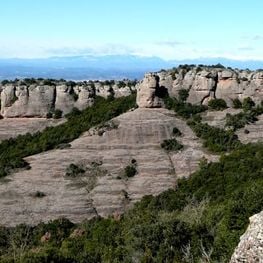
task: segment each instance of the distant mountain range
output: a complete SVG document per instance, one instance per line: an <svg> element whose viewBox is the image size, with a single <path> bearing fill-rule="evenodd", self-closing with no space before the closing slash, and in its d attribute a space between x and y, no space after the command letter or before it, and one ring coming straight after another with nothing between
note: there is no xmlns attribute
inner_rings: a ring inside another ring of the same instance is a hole
<svg viewBox="0 0 263 263"><path fill-rule="evenodd" d="M256 69L263 68L263 61L250 60L246 61L233 60L224 58L203 58L188 60L164 60L158 57L144 57L129 55L109 55L105 56L82 56L56 57L33 59L20 59L16 58L8 59L0 59L0 79L31 78L31 77L38 78L40 77L47 78L79 80L96 79L102 80L107 79L122 79L126 78L133 79L141 79L146 71L157 71L170 68L175 67L181 64L198 64L213 65L219 63L227 67L244 69L248 68L253 70Z"/></svg>

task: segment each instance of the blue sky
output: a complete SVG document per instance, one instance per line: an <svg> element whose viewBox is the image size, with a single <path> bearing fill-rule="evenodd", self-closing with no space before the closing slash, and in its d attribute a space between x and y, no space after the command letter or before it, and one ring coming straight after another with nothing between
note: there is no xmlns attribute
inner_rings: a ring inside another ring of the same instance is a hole
<svg viewBox="0 0 263 263"><path fill-rule="evenodd" d="M1 0L0 5L0 57L40 57L74 55L80 55L129 54L145 56L157 56L167 59L183 59L205 57L224 57L238 59L254 59L263 60L263 0L257 0L158 0Z"/></svg>

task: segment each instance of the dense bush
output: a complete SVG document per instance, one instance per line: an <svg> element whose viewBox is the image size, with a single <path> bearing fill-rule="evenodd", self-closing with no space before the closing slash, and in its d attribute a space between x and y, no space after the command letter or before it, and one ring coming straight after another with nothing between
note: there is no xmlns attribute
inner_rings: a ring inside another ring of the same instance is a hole
<svg viewBox="0 0 263 263"><path fill-rule="evenodd" d="M137 169L136 169L135 165L129 165L125 167L124 172L124 176L130 178L130 177L134 177L137 173Z"/></svg>
<svg viewBox="0 0 263 263"><path fill-rule="evenodd" d="M180 130L176 127L174 127L172 132L174 136L181 136L182 134Z"/></svg>
<svg viewBox="0 0 263 263"><path fill-rule="evenodd" d="M203 112L208 109L207 108L207 107L203 105L194 105L177 100L176 98L166 97L164 101L165 101L166 108L176 111L177 114L182 117L187 119L190 118L196 114Z"/></svg>
<svg viewBox="0 0 263 263"><path fill-rule="evenodd" d="M174 137L173 139L169 139L165 140L161 143L161 147L167 151L177 151L183 148L183 145L178 142Z"/></svg>
<svg viewBox="0 0 263 263"><path fill-rule="evenodd" d="M255 105L254 101L249 97L248 97L244 99L242 103L242 107L244 111L247 111L252 109Z"/></svg>
<svg viewBox="0 0 263 263"><path fill-rule="evenodd" d="M180 89L178 93L179 101L184 102L186 101L189 95L189 91L185 89Z"/></svg>
<svg viewBox="0 0 263 263"><path fill-rule="evenodd" d="M53 113L52 112L48 112L46 115L46 118L49 119L53 117Z"/></svg>
<svg viewBox="0 0 263 263"><path fill-rule="evenodd" d="M61 118L63 113L60 109L57 109L55 110L53 115L54 119L60 119Z"/></svg>
<svg viewBox="0 0 263 263"><path fill-rule="evenodd" d="M238 98L234 98L236 99L233 99L232 103L233 101L233 108L237 109L242 108L242 103Z"/></svg>
<svg viewBox="0 0 263 263"><path fill-rule="evenodd" d="M230 127L235 131L241 128L245 127L246 124L253 123L258 120L256 116L255 112L251 111L247 112L241 112L237 114L233 115L232 115L228 113L226 116L226 122L225 126L228 127Z"/></svg>
<svg viewBox="0 0 263 263"><path fill-rule="evenodd" d="M222 110L227 108L227 106L226 102L222 99L213 99L208 102L208 106L210 109L217 110Z"/></svg>
<svg viewBox="0 0 263 263"><path fill-rule="evenodd" d="M226 122L225 126L227 127L231 127L234 131L241 128L245 127L245 125L256 122L259 119L256 117L262 114L263 114L263 106L261 105L259 105L256 107L251 106L250 110L247 109L237 114L231 115L233 114L227 114L226 117Z"/></svg>
<svg viewBox="0 0 263 263"><path fill-rule="evenodd" d="M83 166L77 165L73 163L72 163L67 167L66 172L66 176L69 177L77 177L84 174L85 172L85 168Z"/></svg>
<svg viewBox="0 0 263 263"><path fill-rule="evenodd" d="M210 151L215 152L221 152L230 151L240 146L241 144L239 140L238 141L238 136L231 130L226 130L208 125L200 122L190 121L188 123L193 130L197 136L203 139L203 146L209 149Z"/></svg>

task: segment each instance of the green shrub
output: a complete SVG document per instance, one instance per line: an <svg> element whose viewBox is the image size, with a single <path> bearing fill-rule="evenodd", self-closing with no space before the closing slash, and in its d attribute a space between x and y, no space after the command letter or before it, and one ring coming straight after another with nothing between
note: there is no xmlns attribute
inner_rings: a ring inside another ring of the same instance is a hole
<svg viewBox="0 0 263 263"><path fill-rule="evenodd" d="M189 91L185 89L180 89L178 93L179 101L184 102L186 101L189 95Z"/></svg>
<svg viewBox="0 0 263 263"><path fill-rule="evenodd" d="M246 123L247 124L253 123L258 120L257 117L257 113L254 111L244 111L246 112L241 112L237 114L233 115L229 114L230 113L226 114L226 122L225 126L228 127L230 127L235 131L241 128L245 127Z"/></svg>
<svg viewBox="0 0 263 263"><path fill-rule="evenodd" d="M207 107L203 105L193 105L189 103L182 102L176 99L177 98L166 97L164 100L166 108L170 110L174 110L178 115L186 119L188 119L199 113L203 112L208 109L207 108Z"/></svg>
<svg viewBox="0 0 263 263"><path fill-rule="evenodd" d="M53 113L52 112L48 112L46 115L46 118L49 119L53 117Z"/></svg>
<svg viewBox="0 0 263 263"><path fill-rule="evenodd" d="M69 83L71 84L68 83L69 86L70 84L71 89L70 87L70 92L69 93L72 97L74 101L77 101L79 97L77 93L76 93L72 87L76 85L76 84L74 81L73 84Z"/></svg>
<svg viewBox="0 0 263 263"><path fill-rule="evenodd" d="M9 84L11 82L8 80L2 80L1 82L1 86L2 84L3 86Z"/></svg>
<svg viewBox="0 0 263 263"><path fill-rule="evenodd" d="M77 107L73 107L70 113L66 114L65 116L67 119L74 118L80 115L81 113L81 112Z"/></svg>
<svg viewBox="0 0 263 263"><path fill-rule="evenodd" d="M124 172L124 176L129 178L133 177L137 174L137 170L135 166L133 165L129 165L125 167Z"/></svg>
<svg viewBox="0 0 263 263"><path fill-rule="evenodd" d="M241 145L240 141L238 140L238 136L231 130L227 130L227 131L223 129L215 127L199 122L198 122L193 121L188 123L197 136L198 137L204 140L203 142L203 146L209 149L210 151L215 152L220 152L229 151L233 150L237 148Z"/></svg>
<svg viewBox="0 0 263 263"><path fill-rule="evenodd" d="M77 177L83 175L85 172L85 170L83 166L80 166L72 163L67 167L66 172L66 176L69 177Z"/></svg>
<svg viewBox="0 0 263 263"><path fill-rule="evenodd" d="M165 140L161 143L161 147L167 151L169 152L170 151L177 151L182 149L183 148L183 144L182 146L174 137L173 139L169 139Z"/></svg>
<svg viewBox="0 0 263 263"><path fill-rule="evenodd" d="M244 132L244 134L249 134L251 132L247 129L245 129Z"/></svg>
<svg viewBox="0 0 263 263"><path fill-rule="evenodd" d="M59 109L57 109L55 110L53 115L54 119L58 119L62 118L62 116L63 112Z"/></svg>
<svg viewBox="0 0 263 263"><path fill-rule="evenodd" d="M234 115L228 114L226 116L226 122L225 126L227 127L231 127L234 131L235 130L245 127L245 125L253 123L257 121L259 119L256 117L262 114L263 114L263 105L259 105L255 107L253 106L254 104L253 102L249 102L250 100L248 99L247 105L251 105L245 107L244 111Z"/></svg>
<svg viewBox="0 0 263 263"><path fill-rule="evenodd" d="M236 98L232 101L233 103L233 108L238 109L242 108L242 104L240 100L237 98Z"/></svg>
<svg viewBox="0 0 263 263"><path fill-rule="evenodd" d="M227 108L227 106L226 102L222 99L213 99L208 102L208 106L210 109L217 110L222 110Z"/></svg>
<svg viewBox="0 0 263 263"><path fill-rule="evenodd" d="M248 97L244 99L242 103L242 107L244 111L248 111L252 109L255 105L254 101L249 97Z"/></svg>
<svg viewBox="0 0 263 263"><path fill-rule="evenodd" d="M172 132L174 136L181 136L182 134L180 130L176 127L174 127Z"/></svg>

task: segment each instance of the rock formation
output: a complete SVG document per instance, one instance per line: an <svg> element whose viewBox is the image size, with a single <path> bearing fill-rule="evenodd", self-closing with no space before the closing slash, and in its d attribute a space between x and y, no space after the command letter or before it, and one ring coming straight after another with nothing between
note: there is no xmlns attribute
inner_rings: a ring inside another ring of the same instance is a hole
<svg viewBox="0 0 263 263"><path fill-rule="evenodd" d="M250 223L244 235L241 236L239 245L238 246L235 250L234 254L232 256L230 263L238 263L245 262L250 263L259 262L263 262L263 227L262 229L263 221L263 210L262 212L251 217L250 218Z"/></svg>
<svg viewBox="0 0 263 263"><path fill-rule="evenodd" d="M159 85L159 79L160 79L158 75L153 73L147 73L144 78L140 83L138 86L137 93L138 93L137 98L137 105L141 108L156 108L161 107L165 104L163 104L162 95L162 89L166 90L165 89L165 88Z"/></svg>
<svg viewBox="0 0 263 263"><path fill-rule="evenodd" d="M263 99L263 71L235 70L229 68L215 67L203 67L182 66L168 71L163 71L156 73L146 74L139 86L138 91L139 96L137 102L140 107L159 107L162 103L155 95L155 89L162 87L166 88L170 96L174 96L177 97L179 90L184 89L189 90L189 96L187 101L194 104L207 104L210 99L217 98L223 98L231 108L232 104L232 100L236 98L242 100L247 97L251 97L256 103L260 103Z"/></svg>
<svg viewBox="0 0 263 263"><path fill-rule="evenodd" d="M62 110L63 114L67 114L75 107L82 110L93 104L95 95L106 98L111 95L118 97L130 95L135 88L134 84L127 81L122 83L122 87L118 88L118 82L110 83L109 85L99 81L95 82L76 83L74 86L71 82L55 82L45 86L41 81L29 85L19 82L14 82L0 87L1 97L1 115L6 118L23 117L46 117L47 113L54 111L56 109Z"/></svg>
<svg viewBox="0 0 263 263"><path fill-rule="evenodd" d="M117 217L145 195L156 195L176 185L178 178L186 177L197 169L200 160L203 156L209 161L218 160L218 156L209 154L202 148L202 144L185 121L177 118L173 112L162 108L139 108L120 115L112 120L114 125L107 125L100 127L99 132L95 133L93 128L85 133L77 139L70 143L70 148L56 149L24 158L31 166L31 170L21 170L6 177L7 183L0 183L0 225L16 225L20 223L35 224L43 221L47 221L61 217L65 217L74 222L80 222L85 219L98 215L103 216L113 215ZM173 138L173 127L177 127L183 134L178 139L185 147L179 152L167 152L159 146L163 140ZM73 178L65 176L68 167L71 163L88 167L86 176ZM137 174L133 177L126 178L124 170L135 158ZM39 192L44 193L44 197L40 198L35 195ZM13 121L17 119L5 119L0 122Z"/></svg>
<svg viewBox="0 0 263 263"><path fill-rule="evenodd" d="M7 118L12 117L45 117L47 113L56 109L60 109L65 114L71 111L74 106L81 110L93 104L94 96L101 96L105 98L111 96L118 97L130 95L133 91L137 90L138 94L137 101L138 106L142 108L156 108L163 106L163 98L167 92L172 96L177 97L180 89L187 89L189 92L188 102L195 104L207 104L210 99L217 98L221 98L225 100L228 106L232 107L232 100L236 98L242 100L247 97L251 97L258 105L263 99L263 71L236 70L219 66L218 67L200 66L196 67L184 65L174 69L155 73L147 73L143 79L138 83L126 81L107 81L103 82L97 81L82 82L72 85L72 82L58 81L54 81L45 86L45 81L35 81L35 83L28 84L24 81L12 82L0 87L1 99L1 115Z"/></svg>

